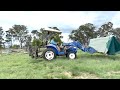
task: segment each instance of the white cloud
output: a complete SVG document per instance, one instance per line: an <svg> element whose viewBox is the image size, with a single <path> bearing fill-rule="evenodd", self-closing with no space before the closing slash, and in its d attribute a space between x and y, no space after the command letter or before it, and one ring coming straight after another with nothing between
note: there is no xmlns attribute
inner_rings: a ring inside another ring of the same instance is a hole
<svg viewBox="0 0 120 90"><path fill-rule="evenodd" d="M70 34L68 33L64 33L60 34L64 37L61 39L64 43L68 43L73 41L71 40L70 40L68 35Z"/></svg>
<svg viewBox="0 0 120 90"><path fill-rule="evenodd" d="M113 24L113 28L115 28L120 27L120 12L116 11L117 12L115 16L111 19L111 21Z"/></svg>
<svg viewBox="0 0 120 90"><path fill-rule="evenodd" d="M63 27L67 28L67 26L69 26L73 28L77 28L82 24L89 23L87 22L91 23L94 23L95 20L96 21L95 24L98 22L99 24L99 19L103 21L104 22L105 22L105 18L110 16L112 14L115 12L111 11L107 12L103 11L0 11L0 26L2 26L4 30L7 30L15 24L22 24L27 26L29 30L35 29L39 30L42 27L52 26ZM109 20L109 17L108 20L113 21L114 25L114 27L120 26L118 25L120 24L116 22L119 22L120 18L119 19L120 15L120 12L119 11L115 11L117 12L115 16L112 19L111 16ZM65 31L63 30L62 30L63 32ZM104 19L101 19L102 18Z"/></svg>
<svg viewBox="0 0 120 90"><path fill-rule="evenodd" d="M0 11L0 25L4 27L5 29L9 28L7 27L14 24L23 24L28 26L29 27L33 27L35 29L41 29L39 28L49 26L53 24L58 26L59 24L59 27L62 22L62 24L71 25L74 27L78 27L78 26L87 22L91 22L97 17L97 13L93 12L86 12L86 13L83 11L78 12L74 11L47 11Z"/></svg>

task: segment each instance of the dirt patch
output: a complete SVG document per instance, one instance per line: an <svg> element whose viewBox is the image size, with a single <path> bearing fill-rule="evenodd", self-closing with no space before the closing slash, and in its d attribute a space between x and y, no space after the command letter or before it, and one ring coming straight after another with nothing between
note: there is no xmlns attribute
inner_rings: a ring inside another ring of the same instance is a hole
<svg viewBox="0 0 120 90"><path fill-rule="evenodd" d="M110 71L112 72L107 72L107 75L110 76L114 74L119 74L120 76L120 71Z"/></svg>
<svg viewBox="0 0 120 90"><path fill-rule="evenodd" d="M72 77L75 79L100 79L100 78L93 74L85 73L83 73L78 76Z"/></svg>
<svg viewBox="0 0 120 90"><path fill-rule="evenodd" d="M65 72L63 73L65 76L72 77L72 73L70 72Z"/></svg>
<svg viewBox="0 0 120 90"><path fill-rule="evenodd" d="M82 73L78 76L72 76L72 73L70 72L64 72L63 74L68 77L72 79L100 79L100 78L93 74L86 73Z"/></svg>

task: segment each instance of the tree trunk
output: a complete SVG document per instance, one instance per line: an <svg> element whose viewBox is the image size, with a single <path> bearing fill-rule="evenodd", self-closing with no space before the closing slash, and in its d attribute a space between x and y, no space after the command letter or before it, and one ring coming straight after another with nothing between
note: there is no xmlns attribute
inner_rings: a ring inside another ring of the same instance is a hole
<svg viewBox="0 0 120 90"><path fill-rule="evenodd" d="M12 47L12 39L11 41L11 49Z"/></svg>
<svg viewBox="0 0 120 90"><path fill-rule="evenodd" d="M28 51L28 47L26 45L25 49L26 53Z"/></svg>
<svg viewBox="0 0 120 90"><path fill-rule="evenodd" d="M22 50L22 41L20 39L20 47Z"/></svg>
<svg viewBox="0 0 120 90"><path fill-rule="evenodd" d="M29 54L29 56L32 56L32 51L33 53L32 49L33 47L29 45L28 48L29 52L28 50Z"/></svg>
<svg viewBox="0 0 120 90"><path fill-rule="evenodd" d="M3 46L5 50L5 43L3 43Z"/></svg>
<svg viewBox="0 0 120 90"><path fill-rule="evenodd" d="M20 43L21 45L20 44L21 48L22 50L22 42Z"/></svg>

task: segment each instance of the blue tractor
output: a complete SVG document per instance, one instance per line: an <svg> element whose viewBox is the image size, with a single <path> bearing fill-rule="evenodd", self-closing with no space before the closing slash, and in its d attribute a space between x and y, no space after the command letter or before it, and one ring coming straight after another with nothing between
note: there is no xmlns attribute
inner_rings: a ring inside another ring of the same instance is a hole
<svg viewBox="0 0 120 90"><path fill-rule="evenodd" d="M48 60L52 60L56 58L58 56L65 56L69 59L73 59L72 60L76 58L77 56L77 49L81 49L82 51L92 53L92 54L96 52L97 52L94 48L90 47L87 47L87 48L82 45L79 41L73 41L75 42L67 43L63 43L64 48L60 51L57 49L56 45L52 44L48 44L46 47L46 48L43 53L42 56L44 59Z"/></svg>
<svg viewBox="0 0 120 90"><path fill-rule="evenodd" d="M79 41L74 41L70 43L63 43L62 46L63 46L62 50L59 51L57 48L57 46L53 44L46 44L46 49L45 49L40 57L41 57L47 60L52 60L56 58L58 56L65 56L69 59L73 59L72 60L76 58L77 56L77 49L81 49L82 51L87 52L93 53L97 51L93 48L91 47L89 47L85 48ZM54 32L55 33L61 34L62 32L61 31L49 28L43 28L43 32L44 31L48 33L45 39L45 41L49 40L49 39L53 34L54 36Z"/></svg>

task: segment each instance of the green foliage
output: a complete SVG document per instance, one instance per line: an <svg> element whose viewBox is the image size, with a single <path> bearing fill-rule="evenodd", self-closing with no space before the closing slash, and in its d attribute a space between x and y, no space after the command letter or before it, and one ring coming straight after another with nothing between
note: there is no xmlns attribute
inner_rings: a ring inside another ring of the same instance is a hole
<svg viewBox="0 0 120 90"><path fill-rule="evenodd" d="M4 33L2 27L0 27L0 48L2 48L2 44L4 39L3 38Z"/></svg>
<svg viewBox="0 0 120 90"><path fill-rule="evenodd" d="M109 35L109 31L110 32L112 33L113 29L113 23L112 22L108 22L102 25L101 26L98 30L97 33L99 37L105 37Z"/></svg>
<svg viewBox="0 0 120 90"><path fill-rule="evenodd" d="M12 46L12 42L13 36L14 34L13 29L9 28L10 29L6 31L6 40L4 40L8 43L11 42L11 48Z"/></svg>
<svg viewBox="0 0 120 90"><path fill-rule="evenodd" d="M32 43L32 46L36 46L40 47L42 44L41 40L39 39L34 39Z"/></svg>
<svg viewBox="0 0 120 90"><path fill-rule="evenodd" d="M27 27L24 25L15 25L13 26L12 27L12 31L14 32L14 36L18 41L19 39L20 45L21 49L22 48L22 44L25 42L26 38L25 37L27 36L28 30L27 32Z"/></svg>
<svg viewBox="0 0 120 90"><path fill-rule="evenodd" d="M89 23L79 26L80 27L76 30L72 30L71 35L70 33L69 38L73 40L77 40L81 42L82 44L89 43L89 40L93 38L96 38L97 36L101 37L105 37L111 34L112 34L120 38L119 35L120 35L119 32L120 31L119 28L113 29L113 23L112 22L108 22L106 23L102 25L101 25L100 29L99 27L97 31L96 28L93 24Z"/></svg>
<svg viewBox="0 0 120 90"><path fill-rule="evenodd" d="M1 44L0 47L1 50L3 48Z"/></svg>
<svg viewBox="0 0 120 90"><path fill-rule="evenodd" d="M119 39L120 42L120 28L116 28L112 30L111 29L111 33Z"/></svg>
<svg viewBox="0 0 120 90"><path fill-rule="evenodd" d="M32 30L31 33L33 34L37 34L39 32L36 30Z"/></svg>
<svg viewBox="0 0 120 90"><path fill-rule="evenodd" d="M20 47L20 45L14 45L10 48L17 49L21 48Z"/></svg>
<svg viewBox="0 0 120 90"><path fill-rule="evenodd" d="M31 35L27 35L25 39L25 46L28 47L30 46L28 45L31 45L32 36Z"/></svg>
<svg viewBox="0 0 120 90"><path fill-rule="evenodd" d="M58 27L50 27L48 28L54 29L59 31Z"/></svg>
<svg viewBox="0 0 120 90"><path fill-rule="evenodd" d="M71 35L70 33L69 38L73 40L77 40L81 42L82 44L89 43L89 39L91 39L97 37L95 30L95 26L93 24L89 23L86 24L79 26L80 27L76 30L72 30Z"/></svg>

